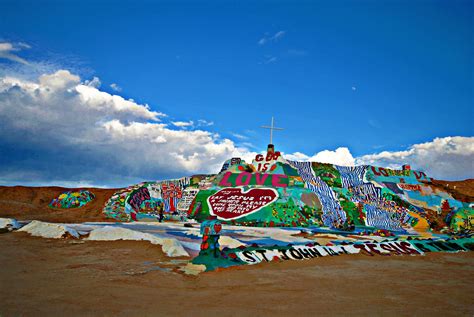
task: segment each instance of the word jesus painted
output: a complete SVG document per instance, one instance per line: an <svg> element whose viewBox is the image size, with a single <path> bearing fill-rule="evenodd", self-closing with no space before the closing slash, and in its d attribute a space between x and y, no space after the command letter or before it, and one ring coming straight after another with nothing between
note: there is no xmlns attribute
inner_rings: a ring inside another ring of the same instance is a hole
<svg viewBox="0 0 474 317"><path fill-rule="evenodd" d="M263 247L258 249L246 250L235 252L238 258L247 264L256 264L262 262L268 262L278 260L302 260L328 256L336 256L344 254L356 254L360 253L371 256L376 255L414 255L423 254L423 251L417 250L410 242L404 241L400 242L365 243L358 243L351 245L321 246L293 246L289 248L281 247L271 247L267 248Z"/></svg>
<svg viewBox="0 0 474 317"><path fill-rule="evenodd" d="M278 197L277 191L275 189L267 188L254 188L244 192L242 188L226 188L208 197L208 203L210 210L210 214L216 216L221 219L226 220L237 219L246 216L255 212L275 201Z"/></svg>
<svg viewBox="0 0 474 317"><path fill-rule="evenodd" d="M288 187L289 180L287 175L281 174L268 174L256 173L242 172L237 174L230 172L226 172L223 177L219 183L219 186L224 187L233 187L240 186L257 185L277 187Z"/></svg>

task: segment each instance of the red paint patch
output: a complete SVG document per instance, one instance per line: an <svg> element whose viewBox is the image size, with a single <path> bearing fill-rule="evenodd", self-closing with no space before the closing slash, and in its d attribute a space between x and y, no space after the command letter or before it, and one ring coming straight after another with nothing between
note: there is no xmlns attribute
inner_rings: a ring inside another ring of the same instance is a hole
<svg viewBox="0 0 474 317"><path fill-rule="evenodd" d="M220 232L222 228L222 225L219 223L215 224L214 225L214 230L216 234Z"/></svg>

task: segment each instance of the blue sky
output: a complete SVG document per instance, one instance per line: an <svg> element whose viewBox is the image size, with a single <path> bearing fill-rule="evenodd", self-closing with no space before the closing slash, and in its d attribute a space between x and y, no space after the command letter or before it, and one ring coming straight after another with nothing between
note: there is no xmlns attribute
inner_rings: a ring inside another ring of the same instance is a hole
<svg viewBox="0 0 474 317"><path fill-rule="evenodd" d="M21 67L21 75L38 75L40 71L66 69L84 81L96 76L100 78L102 91L132 99L138 104L148 104L151 110L167 114L166 122L193 121L194 125L186 130L203 129L229 139L238 147L244 147L250 152L263 150L268 142L268 131L258 128L275 116L276 124L286 130L275 133L276 148L288 153L301 152L310 157L321 151L347 147L355 158L384 151L407 151L411 146L447 137L471 137L474 133L474 81L473 1L280 1L174 2L136 1L132 2L84 1L53 2L41 1L9 1L0 3L0 42L13 43L19 49L11 52L30 63L44 67ZM18 74L18 61L0 57L1 75ZM113 82L121 88L120 93L109 87ZM215 124L198 126L198 119ZM20 48L17 43L26 43L30 48Z"/></svg>

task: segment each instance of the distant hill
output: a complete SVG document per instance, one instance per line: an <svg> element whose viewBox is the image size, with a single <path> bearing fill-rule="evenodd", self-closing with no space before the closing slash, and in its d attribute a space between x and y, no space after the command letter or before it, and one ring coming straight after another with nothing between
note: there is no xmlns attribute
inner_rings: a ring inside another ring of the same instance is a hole
<svg viewBox="0 0 474 317"><path fill-rule="evenodd" d="M432 185L449 193L456 199L465 202L474 202L474 179L465 179L467 180L456 181L432 180Z"/></svg>
<svg viewBox="0 0 474 317"><path fill-rule="evenodd" d="M95 199L83 207L72 209L63 209L53 208L49 206L50 202L62 193L71 190L67 188L57 187L34 187L16 186L10 187L4 186L0 186L0 217L11 217L20 220L39 220L51 222L63 222L67 223L91 221L112 221L106 218L102 212L105 202L119 189L80 188L89 190L95 195Z"/></svg>

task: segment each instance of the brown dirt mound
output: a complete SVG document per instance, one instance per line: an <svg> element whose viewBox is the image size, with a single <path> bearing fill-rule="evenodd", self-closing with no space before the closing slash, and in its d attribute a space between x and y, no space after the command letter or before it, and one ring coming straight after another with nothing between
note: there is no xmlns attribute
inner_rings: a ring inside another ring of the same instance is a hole
<svg viewBox="0 0 474 317"><path fill-rule="evenodd" d="M16 186L12 187L0 186L0 217L11 217L20 220L38 220L52 222L74 223L92 221L112 221L104 217L102 210L105 203L118 189L81 188L75 189L71 189L59 187L32 187ZM53 208L48 206L52 199L57 198L62 192L70 190L79 190L81 189L89 190L95 195L95 199L84 206L77 208L65 209Z"/></svg>
<svg viewBox="0 0 474 317"><path fill-rule="evenodd" d="M451 181L437 180L433 180L431 184L432 186L447 192L449 193L456 199L463 202L474 202L474 179L468 179L461 181Z"/></svg>

